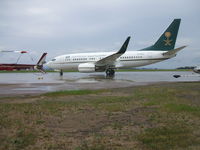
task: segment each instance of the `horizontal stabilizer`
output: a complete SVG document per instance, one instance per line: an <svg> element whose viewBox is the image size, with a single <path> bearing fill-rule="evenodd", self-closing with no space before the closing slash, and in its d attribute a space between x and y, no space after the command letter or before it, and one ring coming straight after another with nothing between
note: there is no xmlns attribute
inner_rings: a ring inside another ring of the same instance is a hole
<svg viewBox="0 0 200 150"><path fill-rule="evenodd" d="M165 56L168 55L172 55L177 53L179 51L185 48L187 46L184 46L177 48L166 52L162 54Z"/></svg>

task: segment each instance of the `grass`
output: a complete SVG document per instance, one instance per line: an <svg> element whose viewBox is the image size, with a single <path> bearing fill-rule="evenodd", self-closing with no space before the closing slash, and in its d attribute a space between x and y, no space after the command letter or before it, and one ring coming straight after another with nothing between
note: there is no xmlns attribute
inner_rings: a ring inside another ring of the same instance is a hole
<svg viewBox="0 0 200 150"><path fill-rule="evenodd" d="M159 127L151 128L146 129L144 133L139 135L138 138L145 146L153 150L158 149L166 150L170 149L179 148L183 149L192 145L198 144L198 142L192 134L192 131L187 126L183 126L185 125L181 123L178 124L176 123L173 125L171 124L164 126Z"/></svg>
<svg viewBox="0 0 200 150"><path fill-rule="evenodd" d="M165 108L170 112L182 113L184 112L192 114L196 114L200 116L200 107L196 106L192 106L185 104L176 104L170 103L165 105L164 104L164 108Z"/></svg>
<svg viewBox="0 0 200 150"><path fill-rule="evenodd" d="M61 91L51 92L43 94L45 96L53 97L58 96L74 95L84 95L91 94L95 94L105 91L103 90L93 90L95 91L91 90L70 90L72 91L68 90L70 91Z"/></svg>
<svg viewBox="0 0 200 150"><path fill-rule="evenodd" d="M14 99L9 97L1 99L0 108L0 149L9 149L13 150L24 149L73 149L77 150L108 149L139 149L149 150L160 149L164 150L173 149L200 149L200 99L200 84L198 83L173 83L157 85L134 87L105 90L87 90L67 91L53 92L34 97L26 96L26 103L22 101L20 96Z"/></svg>
<svg viewBox="0 0 200 150"><path fill-rule="evenodd" d="M13 144L16 148L17 149L22 149L28 146L29 145L34 144L36 139L36 136L35 136L33 131L30 130L26 131L26 129L22 129L22 130L17 131L16 136L12 138L11 144L12 142Z"/></svg>

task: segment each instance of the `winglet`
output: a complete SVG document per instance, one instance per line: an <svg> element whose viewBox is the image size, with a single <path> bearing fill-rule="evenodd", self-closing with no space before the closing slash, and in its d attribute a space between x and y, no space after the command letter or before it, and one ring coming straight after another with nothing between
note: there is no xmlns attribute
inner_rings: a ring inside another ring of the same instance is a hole
<svg viewBox="0 0 200 150"><path fill-rule="evenodd" d="M125 53L125 52L127 48L131 37L129 35L129 38L128 36L126 40L120 49L117 53L117 54L121 54Z"/></svg>

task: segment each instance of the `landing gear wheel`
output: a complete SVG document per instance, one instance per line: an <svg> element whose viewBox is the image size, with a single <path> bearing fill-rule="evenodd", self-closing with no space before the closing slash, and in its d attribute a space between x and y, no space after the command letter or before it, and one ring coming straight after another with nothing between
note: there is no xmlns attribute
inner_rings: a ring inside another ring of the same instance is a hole
<svg viewBox="0 0 200 150"><path fill-rule="evenodd" d="M60 76L63 76L63 72L64 71L60 70Z"/></svg>
<svg viewBox="0 0 200 150"><path fill-rule="evenodd" d="M115 73L116 72L112 69L107 69L106 72L106 76L111 77L113 77Z"/></svg>

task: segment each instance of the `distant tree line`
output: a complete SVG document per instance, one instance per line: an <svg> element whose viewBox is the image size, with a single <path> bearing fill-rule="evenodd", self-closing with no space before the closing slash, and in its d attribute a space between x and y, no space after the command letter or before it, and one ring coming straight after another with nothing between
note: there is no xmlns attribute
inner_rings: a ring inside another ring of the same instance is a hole
<svg viewBox="0 0 200 150"><path fill-rule="evenodd" d="M186 66L184 67L179 67L176 69L194 69L194 66Z"/></svg>

